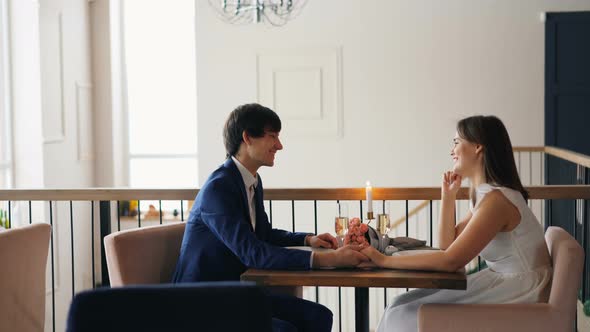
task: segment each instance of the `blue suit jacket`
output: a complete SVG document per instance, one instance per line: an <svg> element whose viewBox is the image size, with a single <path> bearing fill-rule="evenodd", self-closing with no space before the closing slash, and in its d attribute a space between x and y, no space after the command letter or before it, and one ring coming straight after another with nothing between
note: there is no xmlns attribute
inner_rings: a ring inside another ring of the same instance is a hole
<svg viewBox="0 0 590 332"><path fill-rule="evenodd" d="M256 208L256 225L254 233L251 225L245 185L240 172L232 159L228 158L209 178L198 193L187 222L179 258L172 282L185 282L227 280L239 280L241 274L248 268L301 270L310 268L310 258L311 252L299 250L285 249L284 246L302 246L307 233L293 233L271 228L263 203L263 187L260 179L255 192Z"/></svg>

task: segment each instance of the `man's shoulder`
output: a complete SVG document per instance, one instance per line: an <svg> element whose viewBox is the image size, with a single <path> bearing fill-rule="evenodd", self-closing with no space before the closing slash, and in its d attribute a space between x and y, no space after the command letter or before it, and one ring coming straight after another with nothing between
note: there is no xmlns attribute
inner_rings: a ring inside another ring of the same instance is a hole
<svg viewBox="0 0 590 332"><path fill-rule="evenodd" d="M231 170L222 166L213 172L202 186L197 196L197 203L194 205L204 212L211 213L225 213L238 209L242 191L240 188L240 183Z"/></svg>
<svg viewBox="0 0 590 332"><path fill-rule="evenodd" d="M236 186L235 175L232 171L230 167L227 167L227 163L224 163L212 173L206 181L201 188L201 190L206 192L211 190L215 191L232 188Z"/></svg>

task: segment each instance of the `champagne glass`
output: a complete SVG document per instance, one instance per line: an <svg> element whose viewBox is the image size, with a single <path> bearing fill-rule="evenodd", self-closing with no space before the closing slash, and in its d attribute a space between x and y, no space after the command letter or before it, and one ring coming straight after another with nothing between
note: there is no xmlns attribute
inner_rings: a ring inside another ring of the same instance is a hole
<svg viewBox="0 0 590 332"><path fill-rule="evenodd" d="M388 234L390 230L390 221L389 214L380 214L378 215L377 226L377 230L382 236Z"/></svg>
<svg viewBox="0 0 590 332"><path fill-rule="evenodd" d="M383 213L378 214L377 219L377 231L380 237L380 244L379 246L382 251L389 245L389 236L388 236L390 229L390 211L389 202L385 202L384 209Z"/></svg>
<svg viewBox="0 0 590 332"><path fill-rule="evenodd" d="M347 204L338 202L336 205L335 231L339 246L343 246L344 239L348 231L348 208Z"/></svg>

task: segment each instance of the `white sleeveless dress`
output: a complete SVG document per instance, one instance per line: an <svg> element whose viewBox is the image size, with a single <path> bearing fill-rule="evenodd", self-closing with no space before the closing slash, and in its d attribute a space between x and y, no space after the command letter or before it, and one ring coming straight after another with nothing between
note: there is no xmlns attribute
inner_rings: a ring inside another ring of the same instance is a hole
<svg viewBox="0 0 590 332"><path fill-rule="evenodd" d="M503 193L508 200L517 207L522 219L518 226L510 232L499 232L479 255L486 261L488 268L467 276L467 290L445 290L421 289L408 292L397 297L387 308L377 328L378 332L390 331L401 332L417 331L417 312L421 304L430 303L526 303L547 302L549 293L552 273L551 261L544 236L543 229L519 192L508 188L500 187L495 187L489 184L482 184L476 190L476 206L471 208L472 212L476 211L484 196L492 190L498 190Z"/></svg>

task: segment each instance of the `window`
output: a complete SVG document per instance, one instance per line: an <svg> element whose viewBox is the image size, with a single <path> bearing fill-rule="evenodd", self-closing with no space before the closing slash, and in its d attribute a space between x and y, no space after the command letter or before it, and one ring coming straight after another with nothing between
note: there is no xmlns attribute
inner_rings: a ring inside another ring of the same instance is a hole
<svg viewBox="0 0 590 332"><path fill-rule="evenodd" d="M149 0L145 1L128 0L123 2L122 11L122 23L124 78L126 91L127 137L128 184L132 187L161 187L172 188L197 186L198 173L197 164L197 125L194 15L194 1Z"/></svg>
<svg viewBox="0 0 590 332"><path fill-rule="evenodd" d="M8 35L7 5L5 0L0 0L0 189L12 188L12 146L11 139L12 127L10 113L10 108L9 71Z"/></svg>

